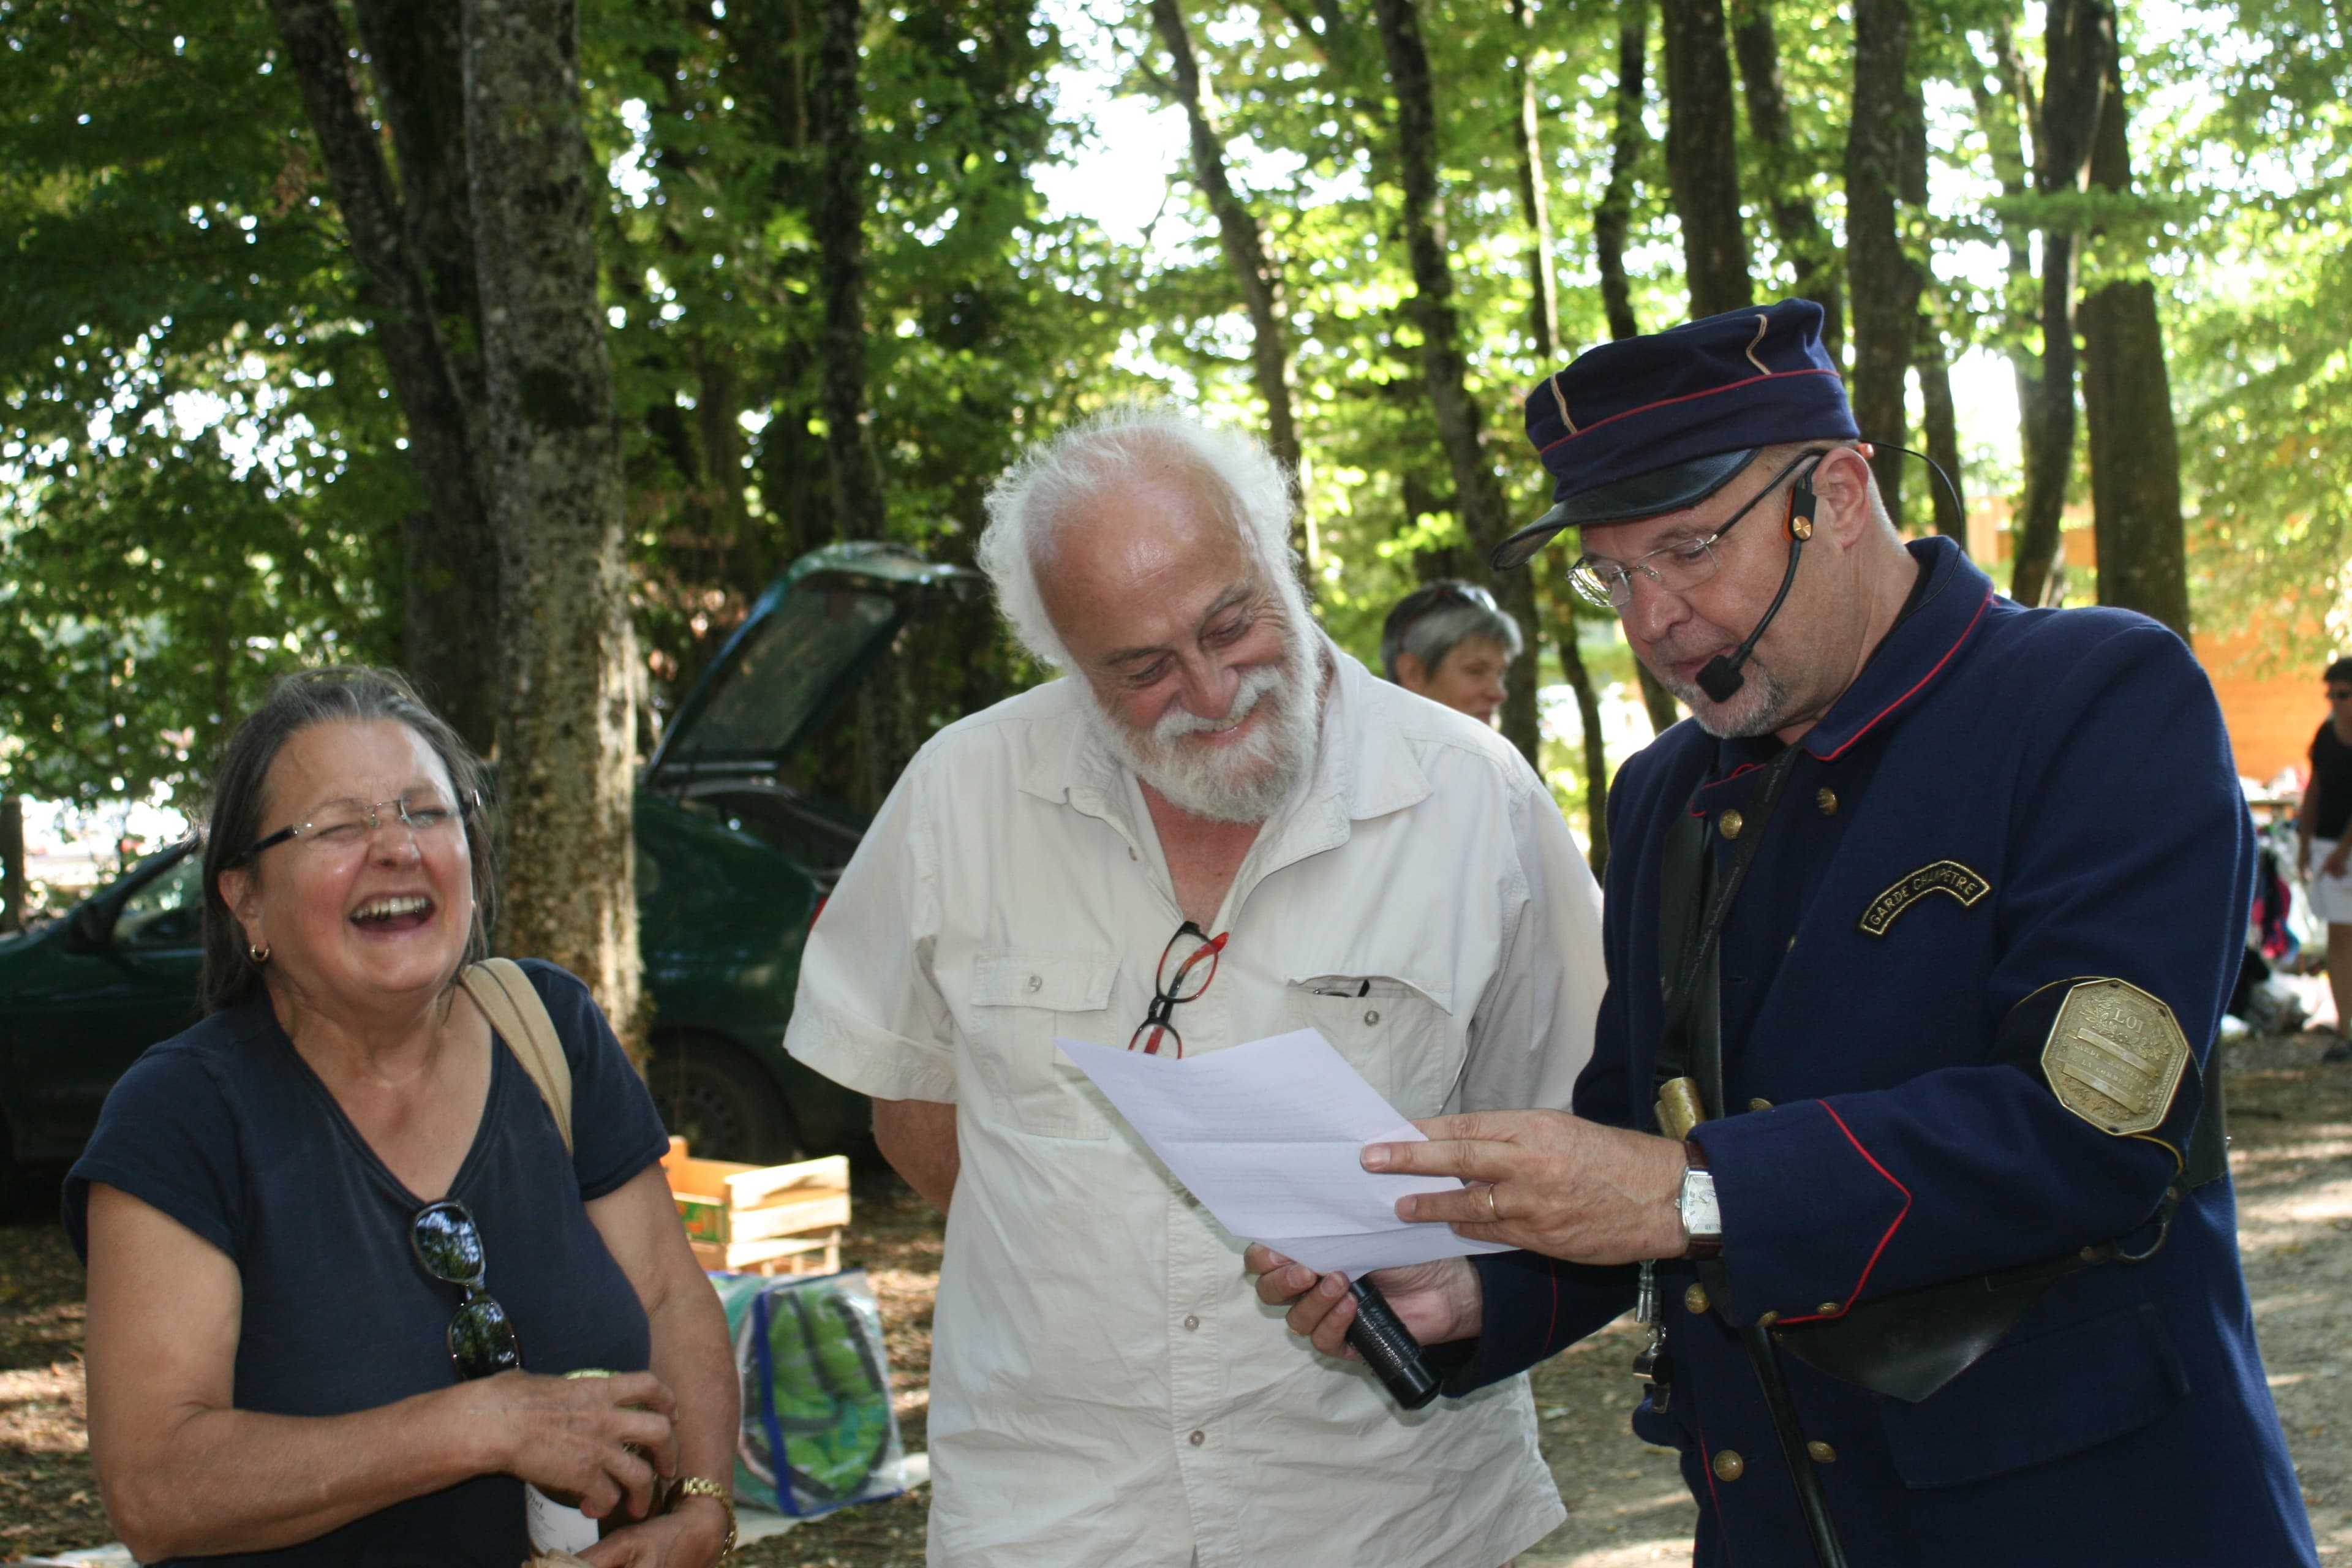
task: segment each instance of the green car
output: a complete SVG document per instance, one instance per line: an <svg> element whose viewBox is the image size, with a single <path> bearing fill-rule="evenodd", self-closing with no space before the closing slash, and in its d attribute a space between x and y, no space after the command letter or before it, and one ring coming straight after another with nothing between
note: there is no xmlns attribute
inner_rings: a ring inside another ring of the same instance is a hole
<svg viewBox="0 0 2352 1568"><path fill-rule="evenodd" d="M667 1123L703 1156L770 1163L860 1145L868 1124L866 1100L795 1063L781 1049L809 923L856 847L870 808L904 761L870 741L867 723L829 722L912 622L982 595L977 575L884 543L839 544L803 557L769 588L684 700L640 781L634 810L642 961L654 1016L647 1078ZM145 1048L197 1021L199 860L191 839L149 858L57 921L0 940L0 1193L21 1167L68 1163L79 1153L112 1083Z"/></svg>

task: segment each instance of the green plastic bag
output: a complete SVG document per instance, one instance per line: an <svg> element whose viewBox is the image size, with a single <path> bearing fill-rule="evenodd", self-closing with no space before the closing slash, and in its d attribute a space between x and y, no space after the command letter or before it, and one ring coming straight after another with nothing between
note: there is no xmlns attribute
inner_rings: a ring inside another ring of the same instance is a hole
<svg viewBox="0 0 2352 1568"><path fill-rule="evenodd" d="M742 1412L735 1479L737 1499L799 1518L897 1495L905 1489L902 1447L892 1405L879 1309L863 1268L809 1278L711 1275L724 1306L741 1384Z"/></svg>

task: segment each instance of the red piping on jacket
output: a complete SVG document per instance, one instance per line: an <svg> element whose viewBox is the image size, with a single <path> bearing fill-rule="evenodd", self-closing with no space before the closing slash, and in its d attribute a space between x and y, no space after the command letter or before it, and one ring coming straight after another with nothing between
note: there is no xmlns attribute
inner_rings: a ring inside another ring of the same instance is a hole
<svg viewBox="0 0 2352 1568"><path fill-rule="evenodd" d="M1705 1435L1704 1425L1701 1421L1696 1426L1701 1453L1702 1470L1706 1478L1709 1502L1716 1515L1719 1532L1723 1540L1725 1559L1727 1564L1734 1559L1729 1546L1727 1524L1724 1518L1717 1488L1712 1457Z"/></svg>
<svg viewBox="0 0 2352 1568"><path fill-rule="evenodd" d="M1885 1249L1906 1219L1913 1203L1912 1195L1905 1185L1895 1178L1862 1144L1836 1111L1825 1100L1818 1102L1857 1152L1879 1175L1903 1194L1904 1205L1879 1240L1853 1287L1837 1311L1779 1319L1782 1326L1842 1316L1861 1295L1864 1286Z"/></svg>
<svg viewBox="0 0 2352 1568"><path fill-rule="evenodd" d="M1939 672L1969 637L1994 596L1994 590L1989 586L1984 598L1970 621L1946 653L1919 680L1866 721L1833 751L1817 754L1817 759L1825 762L1833 761L1878 722L1914 696Z"/></svg>
<svg viewBox="0 0 2352 1568"><path fill-rule="evenodd" d="M1752 377L1727 385L1660 400L1628 410L1571 432L1539 449L1539 458L1559 445L1604 427L1624 418L1652 410L1752 386L1756 381L1805 375L1839 375L1835 370L1814 368L1799 371L1772 373L1765 376Z"/></svg>
<svg viewBox="0 0 2352 1568"><path fill-rule="evenodd" d="M1754 763L1747 763L1741 764L1724 778L1698 785L1700 793L1737 779L1748 772L1760 770L1765 764ZM1706 809L1695 807L1687 814L1693 816L1703 816L1706 815Z"/></svg>

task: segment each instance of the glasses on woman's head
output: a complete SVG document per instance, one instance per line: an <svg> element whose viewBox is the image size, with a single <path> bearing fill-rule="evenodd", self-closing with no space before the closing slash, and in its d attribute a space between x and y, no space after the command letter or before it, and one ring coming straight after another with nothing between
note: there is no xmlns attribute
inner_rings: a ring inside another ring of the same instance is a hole
<svg viewBox="0 0 2352 1568"><path fill-rule="evenodd" d="M278 844L293 840L331 856L354 852L365 847L388 819L399 823L420 847L445 842L455 836L470 813L463 798L452 805L436 790L410 791L393 799L370 804L352 797L322 804L308 819L270 833L224 864L226 868L240 866Z"/></svg>
<svg viewBox="0 0 2352 1568"><path fill-rule="evenodd" d="M467 1295L447 1327L446 1340L449 1354L459 1379L469 1380L520 1368L523 1364L518 1334L504 1308L485 1290L486 1259L481 1236L471 1213L458 1200L446 1199L425 1205L413 1219L410 1236L414 1253L425 1270L440 1282L462 1288Z"/></svg>
<svg viewBox="0 0 2352 1568"><path fill-rule="evenodd" d="M1680 593L1697 586L1717 575L1720 563L1712 548L1810 458L1817 462L1829 454L1825 450L1801 453L1779 471L1770 480L1710 534L1669 544L1625 563L1580 556L1569 569L1570 583L1582 598L1601 607L1622 608L1632 602L1633 574L1640 573L1664 591Z"/></svg>
<svg viewBox="0 0 2352 1568"><path fill-rule="evenodd" d="M1430 584L1404 596L1391 611L1388 623L1388 636L1400 637L1423 617L1443 607L1464 605L1497 610L1496 601L1489 591L1475 584L1447 581Z"/></svg>
<svg viewBox="0 0 2352 1568"><path fill-rule="evenodd" d="M1211 984L1229 932L1210 939L1194 922L1185 921L1163 951L1155 976L1155 994L1144 1021L1132 1034L1127 1048L1159 1055L1166 1046L1178 1059L1183 1055L1182 1039L1171 1022L1173 1007L1198 998Z"/></svg>

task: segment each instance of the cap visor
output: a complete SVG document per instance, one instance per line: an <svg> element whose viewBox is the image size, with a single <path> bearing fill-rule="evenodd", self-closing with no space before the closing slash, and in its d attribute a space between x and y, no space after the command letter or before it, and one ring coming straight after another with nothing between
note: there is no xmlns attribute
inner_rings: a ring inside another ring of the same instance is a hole
<svg viewBox="0 0 2352 1568"><path fill-rule="evenodd" d="M1586 528L1646 518L1680 510L1706 500L1748 465L1760 448L1749 448L1703 457L1625 479L1562 500L1539 519L1508 537L1490 556L1495 570L1509 570L1524 563L1558 532L1569 528Z"/></svg>
<svg viewBox="0 0 2352 1568"><path fill-rule="evenodd" d="M1496 572L1512 570L1524 564L1558 533L1572 524L1562 517L1568 503L1557 505L1537 521L1509 536L1490 553L1490 564Z"/></svg>

